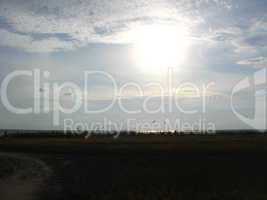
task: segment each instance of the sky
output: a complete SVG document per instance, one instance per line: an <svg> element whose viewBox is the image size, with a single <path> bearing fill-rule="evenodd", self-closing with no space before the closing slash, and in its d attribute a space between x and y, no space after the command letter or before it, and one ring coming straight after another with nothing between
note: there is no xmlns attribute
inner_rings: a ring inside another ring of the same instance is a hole
<svg viewBox="0 0 267 200"><path fill-rule="evenodd" d="M81 122L90 124L101 121L105 118L118 123L122 122L125 129L127 119L135 119L141 122L156 123L163 123L167 120L173 121L177 119L181 119L192 124L204 115L207 121L214 124L217 129L243 129L254 128L258 125L249 123L244 118L263 118L265 106L259 115L255 116L255 104L254 95L239 94L231 101L231 95L235 86L248 77L253 77L257 71L267 68L267 0L124 0L7 0L0 0L0 82L3 83L7 75L17 70L30 70L38 69L42 72L48 71L50 76L41 80L42 84L48 84L70 82L75 83L88 97L78 97L91 108L98 109L106 107L111 101L113 90L111 80L104 76L90 76L87 88L84 83L84 72L89 71L101 71L113 77L118 87L124 89L122 94L116 94L114 98L123 100L123 105L131 110L141 108L145 98L151 97L148 106L156 107L164 99L168 99L168 70L172 70L172 84L176 86L189 82L199 88L213 82L206 95L207 99L207 109L204 114L200 112L196 114L184 114L179 108L162 112L148 113L143 110L137 113L124 113L117 101L110 109L102 113L94 114L84 112L83 107L71 114L60 113L59 125L53 122L55 107L51 108L49 112L37 114L15 114L9 111L3 103L3 98L0 107L0 129L62 129L64 125L64 119L72 119L76 122ZM26 108L32 107L35 100L32 77L24 76L11 81L8 90L8 97L13 106ZM192 88L177 94L183 108L201 110L202 103L200 98L195 97ZM48 101L53 102L59 99L66 106L71 106L73 102L73 92L66 89L56 98L52 94L48 94ZM151 82L161 84L164 89L163 93L159 92L158 88L146 87ZM243 118L236 114L231 107L231 102L241 114ZM143 95L138 91L136 85L146 88ZM261 103L266 100L264 92L259 94ZM42 96L46 89L41 85L38 89ZM163 104L164 108L169 106L170 102L166 100ZM123 88L126 83L135 83L130 86Z"/></svg>

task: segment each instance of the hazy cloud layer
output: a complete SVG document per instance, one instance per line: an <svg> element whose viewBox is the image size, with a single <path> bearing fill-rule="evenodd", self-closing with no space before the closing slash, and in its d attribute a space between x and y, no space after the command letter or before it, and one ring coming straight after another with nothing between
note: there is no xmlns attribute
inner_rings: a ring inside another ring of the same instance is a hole
<svg viewBox="0 0 267 200"><path fill-rule="evenodd" d="M192 37L197 39L210 38L215 35L212 39L221 41L229 39L237 33L232 33L236 26L225 31L224 27L229 25L222 19L223 23L219 24L212 17L218 17L226 12L231 12L233 5L231 0L192 0L188 1L166 0L142 1L115 0L111 1L107 0L100 1L96 0L88 1L74 1L70 0L58 1L43 1L39 0L35 1L7 1L3 0L0 4L0 28L10 33L10 38L20 42L17 47L11 41L3 43L1 45L20 48L30 51L40 44L46 46L39 51L52 51L69 50L97 42L120 43L131 42L123 37L124 33L138 25L156 22L166 23L183 24L196 32L192 32ZM1 35L7 34L2 31ZM24 43L24 45L19 44Z"/></svg>

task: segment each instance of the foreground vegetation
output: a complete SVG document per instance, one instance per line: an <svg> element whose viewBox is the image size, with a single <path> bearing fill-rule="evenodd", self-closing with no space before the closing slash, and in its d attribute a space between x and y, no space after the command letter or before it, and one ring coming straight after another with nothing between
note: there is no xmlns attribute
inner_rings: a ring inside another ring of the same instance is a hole
<svg viewBox="0 0 267 200"><path fill-rule="evenodd" d="M0 151L11 152L19 152L45 162L53 172L43 192L38 195L41 199L114 199L161 199L180 199L184 200L191 199L223 199L237 199L267 199L267 136L263 134L246 135L180 136L124 136L115 140L111 137L91 137L86 140L81 137L15 137L0 139Z"/></svg>

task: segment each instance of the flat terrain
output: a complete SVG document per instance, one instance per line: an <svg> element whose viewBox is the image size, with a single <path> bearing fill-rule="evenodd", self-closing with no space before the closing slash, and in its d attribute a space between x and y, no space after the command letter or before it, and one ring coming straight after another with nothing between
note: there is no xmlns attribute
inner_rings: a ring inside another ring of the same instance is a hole
<svg viewBox="0 0 267 200"><path fill-rule="evenodd" d="M73 137L14 137L0 139L0 152L14 156L27 158L33 160L32 162L43 163L43 168L38 167L41 172L45 168L47 173L42 173L42 186L34 192L30 193L33 199L62 199L66 200L91 199L149 199L153 200L160 199L180 199L184 200L191 199L203 199L207 200L224 199L239 200L254 199L267 199L267 136L263 135L225 136L219 135L217 136L125 136L115 140L110 137L92 137L87 140ZM21 168L29 169L29 165L14 167L18 163L8 161L5 156L0 157L0 166L11 166L9 167L0 167L0 180L12 178ZM24 177L40 177L40 173L34 174L30 173ZM14 187L16 183L11 183L10 187Z"/></svg>

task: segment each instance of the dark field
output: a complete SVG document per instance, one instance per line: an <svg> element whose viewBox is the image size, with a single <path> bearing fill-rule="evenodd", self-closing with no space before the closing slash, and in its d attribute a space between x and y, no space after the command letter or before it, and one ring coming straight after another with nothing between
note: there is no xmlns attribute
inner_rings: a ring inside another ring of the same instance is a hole
<svg viewBox="0 0 267 200"><path fill-rule="evenodd" d="M16 192L16 184L22 184L32 182L40 187L31 190L25 195L20 195L18 199L62 199L66 200L91 199L137 199L166 200L171 199L192 200L196 199L214 200L218 199L241 200L252 199L250 200L267 199L267 136L263 135L225 136L219 135L217 136L125 136L113 141L112 137L90 138L86 140L80 138L48 137L8 138L0 138L0 152L5 152L0 157L0 179L7 180L19 171L24 176L19 176L19 182L10 182L10 187ZM3 196L4 190L0 195L0 200L10 199L10 196Z"/></svg>

